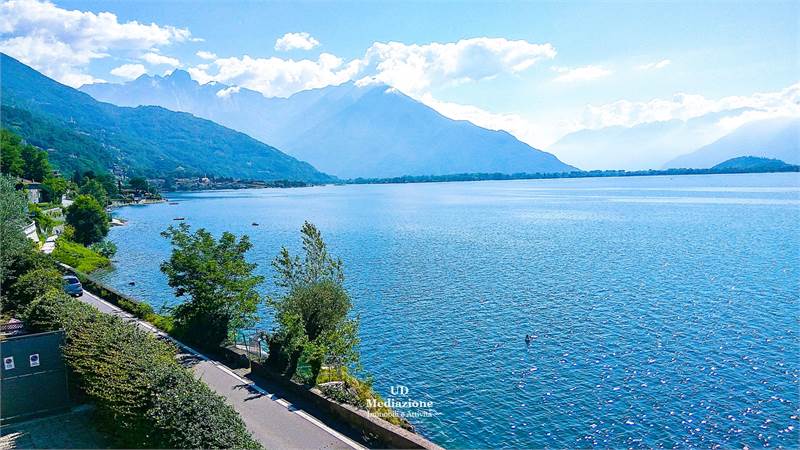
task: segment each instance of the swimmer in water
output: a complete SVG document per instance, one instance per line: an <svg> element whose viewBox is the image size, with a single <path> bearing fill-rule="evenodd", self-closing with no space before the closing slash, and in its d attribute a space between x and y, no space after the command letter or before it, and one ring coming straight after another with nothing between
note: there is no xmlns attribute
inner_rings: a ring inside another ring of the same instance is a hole
<svg viewBox="0 0 800 450"><path fill-rule="evenodd" d="M526 334L525 341L527 345L530 345L532 339L530 335Z"/></svg>

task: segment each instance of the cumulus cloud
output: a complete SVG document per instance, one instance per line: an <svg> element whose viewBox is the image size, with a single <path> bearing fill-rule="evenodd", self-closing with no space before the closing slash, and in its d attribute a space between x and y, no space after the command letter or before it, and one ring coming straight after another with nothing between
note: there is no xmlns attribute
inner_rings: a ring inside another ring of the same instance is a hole
<svg viewBox="0 0 800 450"><path fill-rule="evenodd" d="M715 112L744 108L753 109L747 116L752 117L757 115L763 118L782 116L800 116L800 81L780 91L757 93L747 96L731 96L718 99L710 99L698 94L679 93L668 99L656 99L640 102L622 100L598 106L589 105L585 108L582 119L582 125L586 128L599 128L618 125L630 127L643 123L676 119L685 120ZM727 119L731 127L735 122L731 119Z"/></svg>
<svg viewBox="0 0 800 450"><path fill-rule="evenodd" d="M95 13L61 8L48 1L30 0L8 0L0 4L0 50L14 57L61 82L75 87L97 80L87 73L86 68L91 61L108 57L111 52L130 52L132 56L144 50L192 39L188 29L141 23L136 21L120 22L116 15L107 12Z"/></svg>
<svg viewBox="0 0 800 450"><path fill-rule="evenodd" d="M215 81L242 86L259 91L268 96L288 96L298 91L355 81L361 84L378 82L387 84L417 98L429 92L431 88L492 78L502 74L518 74L541 60L555 57L556 51L551 44L535 44L522 40L513 41L501 38L473 38L450 43L433 43L420 45L392 42L386 43L376 42L366 50L363 57L347 61L328 53L321 54L316 60L310 59L295 60L276 57L256 58L248 56L215 59L209 66L198 65L189 69L190 75L200 83Z"/></svg>
<svg viewBox="0 0 800 450"><path fill-rule="evenodd" d="M514 74L524 71L542 59L550 59L556 56L556 49L550 44L536 44L521 40L509 40L502 38L490 38L482 37L461 40L449 43L433 43L421 45L392 42L384 43L376 42L367 50L362 62L363 70L376 79L410 94L420 94L433 87L481 80L495 77L501 74Z"/></svg>
<svg viewBox="0 0 800 450"><path fill-rule="evenodd" d="M217 54L210 52L201 50L201 51L196 52L196 55L202 59L207 60L213 60L217 58Z"/></svg>
<svg viewBox="0 0 800 450"><path fill-rule="evenodd" d="M287 33L278 39L276 41L274 49L280 51L288 51L296 49L309 50L319 45L319 41L306 32L301 32L297 33Z"/></svg>
<svg viewBox="0 0 800 450"><path fill-rule="evenodd" d="M317 60L306 59L300 60L284 59L275 57L265 58L254 58L249 56L224 58L217 59L207 66L197 66L187 69L193 78L202 84L214 81L241 86L258 91L267 96L286 97L298 91L340 84L352 79L359 71L359 61L346 62L332 54L322 53Z"/></svg>
<svg viewBox="0 0 800 450"><path fill-rule="evenodd" d="M167 65L173 67L180 67L180 61L176 58L171 57L163 55L153 52L149 52L141 56L142 60L152 65Z"/></svg>
<svg viewBox="0 0 800 450"><path fill-rule="evenodd" d="M642 71L658 70L666 67L671 64L671 60L665 59L660 61L648 63L636 66L636 69Z"/></svg>
<svg viewBox="0 0 800 450"><path fill-rule="evenodd" d="M125 64L111 70L110 73L113 75L129 80L135 79L147 72L144 66L140 64Z"/></svg>
<svg viewBox="0 0 800 450"><path fill-rule="evenodd" d="M593 65L575 68L559 67L554 67L551 69L560 74L555 77L554 81L559 82L566 82L587 81L605 77L612 74L612 71L601 66Z"/></svg>

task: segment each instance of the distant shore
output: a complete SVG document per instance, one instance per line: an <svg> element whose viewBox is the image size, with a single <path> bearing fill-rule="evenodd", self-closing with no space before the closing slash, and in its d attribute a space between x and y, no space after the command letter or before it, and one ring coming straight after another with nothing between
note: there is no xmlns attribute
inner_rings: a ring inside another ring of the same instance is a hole
<svg viewBox="0 0 800 450"><path fill-rule="evenodd" d="M758 170L746 169L677 169L632 171L618 170L606 170L580 171L557 173L519 173L513 174L491 173L470 173L447 175L408 176L385 178L359 178L348 180L338 184L394 184L417 183L480 181L505 180L563 179L568 178L595 178L618 177L666 176L687 175L732 174L800 172L800 165L786 165L785 167L777 169Z"/></svg>
<svg viewBox="0 0 800 450"><path fill-rule="evenodd" d="M800 172L800 165L787 165L783 167L760 170L756 169L683 169L649 170L630 171L620 170L602 170L544 173L517 173L513 174L495 173L468 173L445 175L427 175L378 178L359 178L333 181L324 183L288 182L231 185L227 184L223 186L212 183L204 186L191 189L167 190L162 194L194 192L206 192L228 190L259 189L273 188L288 189L330 185L391 184L431 183L454 182L499 181L516 180L539 180L585 178L641 177L654 176L678 176L689 175L734 174L784 173ZM167 202L167 198L159 200L147 200L139 202L114 204L110 207L131 206Z"/></svg>

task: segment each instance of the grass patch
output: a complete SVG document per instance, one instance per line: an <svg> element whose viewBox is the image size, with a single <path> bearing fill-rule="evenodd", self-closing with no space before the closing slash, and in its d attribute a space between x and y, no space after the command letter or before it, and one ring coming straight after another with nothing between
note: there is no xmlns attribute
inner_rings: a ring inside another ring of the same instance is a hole
<svg viewBox="0 0 800 450"><path fill-rule="evenodd" d="M90 249L79 244L60 238L56 242L56 247L52 254L54 258L60 262L68 265L84 273L89 273L98 269L110 266L110 260L95 252Z"/></svg>

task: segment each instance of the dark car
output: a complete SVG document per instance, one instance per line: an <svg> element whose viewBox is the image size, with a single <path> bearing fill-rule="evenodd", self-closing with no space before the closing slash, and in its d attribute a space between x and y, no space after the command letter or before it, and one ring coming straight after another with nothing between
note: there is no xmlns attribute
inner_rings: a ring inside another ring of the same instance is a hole
<svg viewBox="0 0 800 450"><path fill-rule="evenodd" d="M63 276L64 288L65 293L77 297L83 295L83 289L80 280L76 277L71 275Z"/></svg>

